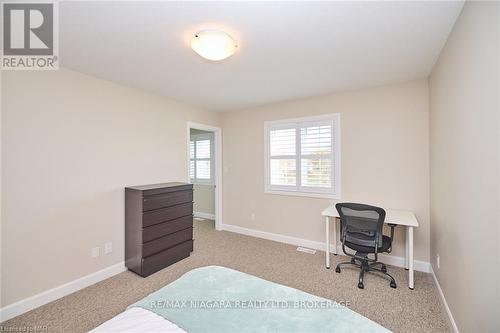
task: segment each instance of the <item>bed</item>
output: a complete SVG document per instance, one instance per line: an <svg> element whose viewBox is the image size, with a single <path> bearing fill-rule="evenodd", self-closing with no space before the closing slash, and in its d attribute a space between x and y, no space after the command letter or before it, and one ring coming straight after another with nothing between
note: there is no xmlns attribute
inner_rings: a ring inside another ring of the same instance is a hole
<svg viewBox="0 0 500 333"><path fill-rule="evenodd" d="M335 302L228 268L217 266L208 266L189 271L173 282L128 307L125 311L91 331L93 333L126 332L188 332L192 333L201 332L347 332L389 332L386 328Z"/></svg>
<svg viewBox="0 0 500 333"><path fill-rule="evenodd" d="M114 332L133 333L144 332L167 333L180 333L185 331L169 321L151 311L138 307L132 307L104 323L90 332L95 333Z"/></svg>

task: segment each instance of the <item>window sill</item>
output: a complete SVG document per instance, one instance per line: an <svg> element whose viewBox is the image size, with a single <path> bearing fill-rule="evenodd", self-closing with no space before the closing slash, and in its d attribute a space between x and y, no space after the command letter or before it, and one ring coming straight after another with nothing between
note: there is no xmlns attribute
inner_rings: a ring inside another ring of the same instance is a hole
<svg viewBox="0 0 500 333"><path fill-rule="evenodd" d="M297 192L288 191L270 190L265 190L264 193L267 194L279 195L288 196L309 197L310 198L333 199L340 199L340 196L332 194L323 193L319 193Z"/></svg>

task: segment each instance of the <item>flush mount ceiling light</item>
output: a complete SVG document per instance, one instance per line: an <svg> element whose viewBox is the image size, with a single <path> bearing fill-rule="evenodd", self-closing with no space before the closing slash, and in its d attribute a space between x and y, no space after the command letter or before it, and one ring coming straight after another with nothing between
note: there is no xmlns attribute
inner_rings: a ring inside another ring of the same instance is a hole
<svg viewBox="0 0 500 333"><path fill-rule="evenodd" d="M191 48L203 58L214 61L219 61L227 58L236 52L237 44L235 40L225 32L216 30L205 30L197 33L191 41Z"/></svg>

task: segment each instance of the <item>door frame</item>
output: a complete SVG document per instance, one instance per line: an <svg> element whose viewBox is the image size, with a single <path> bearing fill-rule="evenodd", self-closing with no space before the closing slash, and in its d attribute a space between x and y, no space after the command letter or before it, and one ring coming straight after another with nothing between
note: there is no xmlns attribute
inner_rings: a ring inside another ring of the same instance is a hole
<svg viewBox="0 0 500 333"><path fill-rule="evenodd" d="M194 129L212 132L214 133L214 146L215 154L214 158L215 172L214 171L215 179L215 189L214 193L215 197L215 230L221 230L222 220L222 149L222 129L219 127L188 121L187 124L187 136L186 143L187 151L186 155L187 159L186 179L189 184L190 182L190 130Z"/></svg>

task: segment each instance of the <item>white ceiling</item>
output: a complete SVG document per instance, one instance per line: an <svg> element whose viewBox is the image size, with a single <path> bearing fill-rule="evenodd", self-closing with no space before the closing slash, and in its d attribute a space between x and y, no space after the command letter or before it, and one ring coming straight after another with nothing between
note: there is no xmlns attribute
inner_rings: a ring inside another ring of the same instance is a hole
<svg viewBox="0 0 500 333"><path fill-rule="evenodd" d="M337 91L404 81L428 76L463 6L462 2L212 2L60 2L60 58L62 66L116 82L150 91L203 108L216 111L227 111L280 101L318 95ZM192 35L199 30L221 28L238 40L239 46L237 53L225 61L214 63L202 59L190 49L189 44Z"/></svg>

